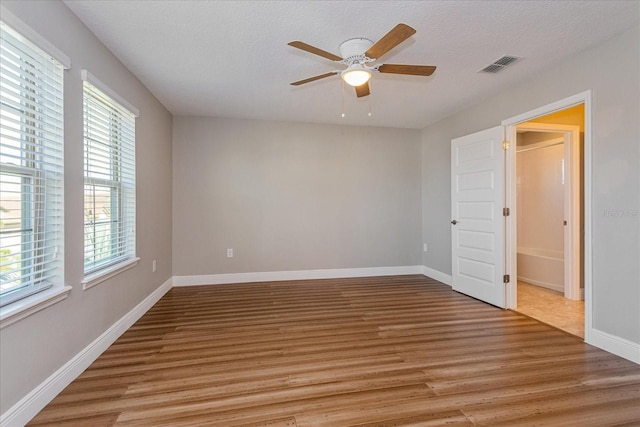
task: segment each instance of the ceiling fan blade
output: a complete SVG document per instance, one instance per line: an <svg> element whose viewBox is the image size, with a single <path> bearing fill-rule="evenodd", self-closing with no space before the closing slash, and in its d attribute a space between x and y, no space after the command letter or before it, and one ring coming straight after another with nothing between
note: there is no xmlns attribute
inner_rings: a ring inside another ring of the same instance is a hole
<svg viewBox="0 0 640 427"><path fill-rule="evenodd" d="M300 85L314 81L324 78L332 76L338 74L338 72L329 72L324 74L323 74L312 77L302 80L291 83L289 84L296 86Z"/></svg>
<svg viewBox="0 0 640 427"><path fill-rule="evenodd" d="M391 64L383 64L378 67L378 71L382 73L403 74L407 75L426 76L430 76L436 70L436 66L411 65Z"/></svg>
<svg viewBox="0 0 640 427"><path fill-rule="evenodd" d="M355 86L355 90L357 95L357 97L361 97L368 96L370 93L370 89L369 84L368 82L356 87Z"/></svg>
<svg viewBox="0 0 640 427"><path fill-rule="evenodd" d="M379 40L365 52L365 56L372 59L376 59L379 58L399 44L410 37L417 31L406 24L400 23Z"/></svg>
<svg viewBox="0 0 640 427"><path fill-rule="evenodd" d="M315 47L300 41L291 41L288 45L308 52L314 54L324 57L333 61L341 61L343 58L331 53Z"/></svg>

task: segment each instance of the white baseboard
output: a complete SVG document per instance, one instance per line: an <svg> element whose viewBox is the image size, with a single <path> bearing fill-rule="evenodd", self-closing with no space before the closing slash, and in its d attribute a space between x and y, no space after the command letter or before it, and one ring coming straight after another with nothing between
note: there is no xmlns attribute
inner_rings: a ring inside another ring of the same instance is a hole
<svg viewBox="0 0 640 427"><path fill-rule="evenodd" d="M426 266L422 266L422 274L431 278L439 281L449 286L452 286L452 276L448 274L441 272Z"/></svg>
<svg viewBox="0 0 640 427"><path fill-rule="evenodd" d="M594 329L592 329L588 335L589 337L588 344L595 346L606 351L636 363L636 364L640 364L640 344Z"/></svg>
<svg viewBox="0 0 640 427"><path fill-rule="evenodd" d="M562 284L551 283L542 281L535 280L528 277L518 276L517 280L541 287L559 292L564 294L564 285Z"/></svg>
<svg viewBox="0 0 640 427"><path fill-rule="evenodd" d="M284 271L264 272L219 274L207 275L183 276L174 276L173 281L173 286L192 286L257 282L278 281L320 279L362 277L404 275L413 274L422 274L422 266L414 266L381 267L363 268L333 269Z"/></svg>
<svg viewBox="0 0 640 427"><path fill-rule="evenodd" d="M86 347L32 391L0 416L0 425L10 427L25 425L68 385L88 367L121 335L141 317L165 294L172 288L173 283L171 277L151 294Z"/></svg>

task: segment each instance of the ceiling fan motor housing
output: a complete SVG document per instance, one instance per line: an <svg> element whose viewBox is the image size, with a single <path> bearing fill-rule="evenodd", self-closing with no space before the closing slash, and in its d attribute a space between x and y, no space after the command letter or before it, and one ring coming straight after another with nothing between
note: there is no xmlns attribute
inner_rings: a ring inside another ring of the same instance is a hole
<svg viewBox="0 0 640 427"><path fill-rule="evenodd" d="M340 56L344 59L348 66L355 63L362 63L365 57L364 54L373 44L371 40L364 38L354 38L345 41L339 45Z"/></svg>

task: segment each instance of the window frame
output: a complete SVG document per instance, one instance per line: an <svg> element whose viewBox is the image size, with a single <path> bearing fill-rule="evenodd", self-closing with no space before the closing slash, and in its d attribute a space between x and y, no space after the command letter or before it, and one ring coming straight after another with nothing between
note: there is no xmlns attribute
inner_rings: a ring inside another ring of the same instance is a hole
<svg viewBox="0 0 640 427"><path fill-rule="evenodd" d="M109 221L111 222L111 257L105 257L103 262L96 263L88 268L86 263L87 237L86 226L95 226L95 203L93 213L94 221L84 221L83 226L85 238L84 249L84 278L81 282L85 290L137 265L139 258L136 251L136 185L135 178L136 174L135 151L136 147L135 134L135 120L139 115L140 111L86 70L82 70L83 88L83 117L84 173L84 197L86 210L87 189L92 187L95 198L95 189L99 187L110 189L111 198L110 202L111 208ZM122 135L118 136L114 139L119 143L115 144L112 133L122 133L123 123L110 124L114 120L112 115L107 126L109 134L109 143L105 144L109 149L113 149L116 155L110 155L109 169L114 177L110 178L88 176L87 165L87 150L91 139L87 127L87 96L93 97L93 102L103 103L107 109L112 109L118 112L115 116L128 116L131 120L133 135L130 147L122 147ZM122 159L121 154L128 149L132 151L126 159L131 160L132 164L125 170L124 162L116 161L112 158ZM123 247L121 239L131 239L132 252L118 251ZM114 219L113 212L114 203L117 207L118 214ZM99 99L92 96L95 91L100 95ZM129 227L132 231L133 236L127 236ZM124 174L129 176L129 181L123 179ZM127 199L131 206L127 205ZM131 210L127 216L127 210ZM113 231L117 232L114 236Z"/></svg>
<svg viewBox="0 0 640 427"><path fill-rule="evenodd" d="M0 4L1 25L9 37L3 44L9 55L15 55L16 60L29 65L48 63L54 66L48 71L39 70L36 75L19 65L11 65L5 72L16 72L15 77L25 79L27 73L39 79L32 81L28 78L21 83L40 88L31 99L9 80L5 81L8 97L3 100L7 127L3 135L16 144L6 143L7 151L19 150L20 154L3 154L16 161L6 160L2 161L2 176L18 177L20 190L8 192L20 195L20 229L6 230L6 234L18 233L20 238L20 262L24 263L23 254L27 253L28 266L21 265L18 271L21 276L27 276L26 285L5 291L0 302L0 329L65 299L73 288L64 285L64 103L64 71L71 67L71 61L66 55ZM23 111L25 98L37 103L39 115ZM60 154L53 166L43 166L43 159L50 160L51 150ZM54 92L45 95L41 86L45 81L49 84L56 81ZM46 221L52 211L58 219L52 225ZM49 120L48 115L52 111L59 115L57 122ZM25 243L25 231L31 236L30 243ZM48 133L52 126L59 126L54 134ZM56 272L48 277L46 273L50 267ZM36 253L41 249L54 250L48 253ZM33 55L33 64L24 55ZM52 81L49 72L53 72L57 76ZM52 233L54 244L47 243Z"/></svg>

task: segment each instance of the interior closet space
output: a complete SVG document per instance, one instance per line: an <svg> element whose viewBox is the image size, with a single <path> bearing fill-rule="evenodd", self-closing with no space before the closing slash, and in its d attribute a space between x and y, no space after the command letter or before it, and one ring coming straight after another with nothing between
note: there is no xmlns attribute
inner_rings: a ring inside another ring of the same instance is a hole
<svg viewBox="0 0 640 427"><path fill-rule="evenodd" d="M562 133L532 132L518 134L516 161L517 175L516 191L517 195L517 237L518 247L517 251L518 279L525 282L564 293L564 139Z"/></svg>

